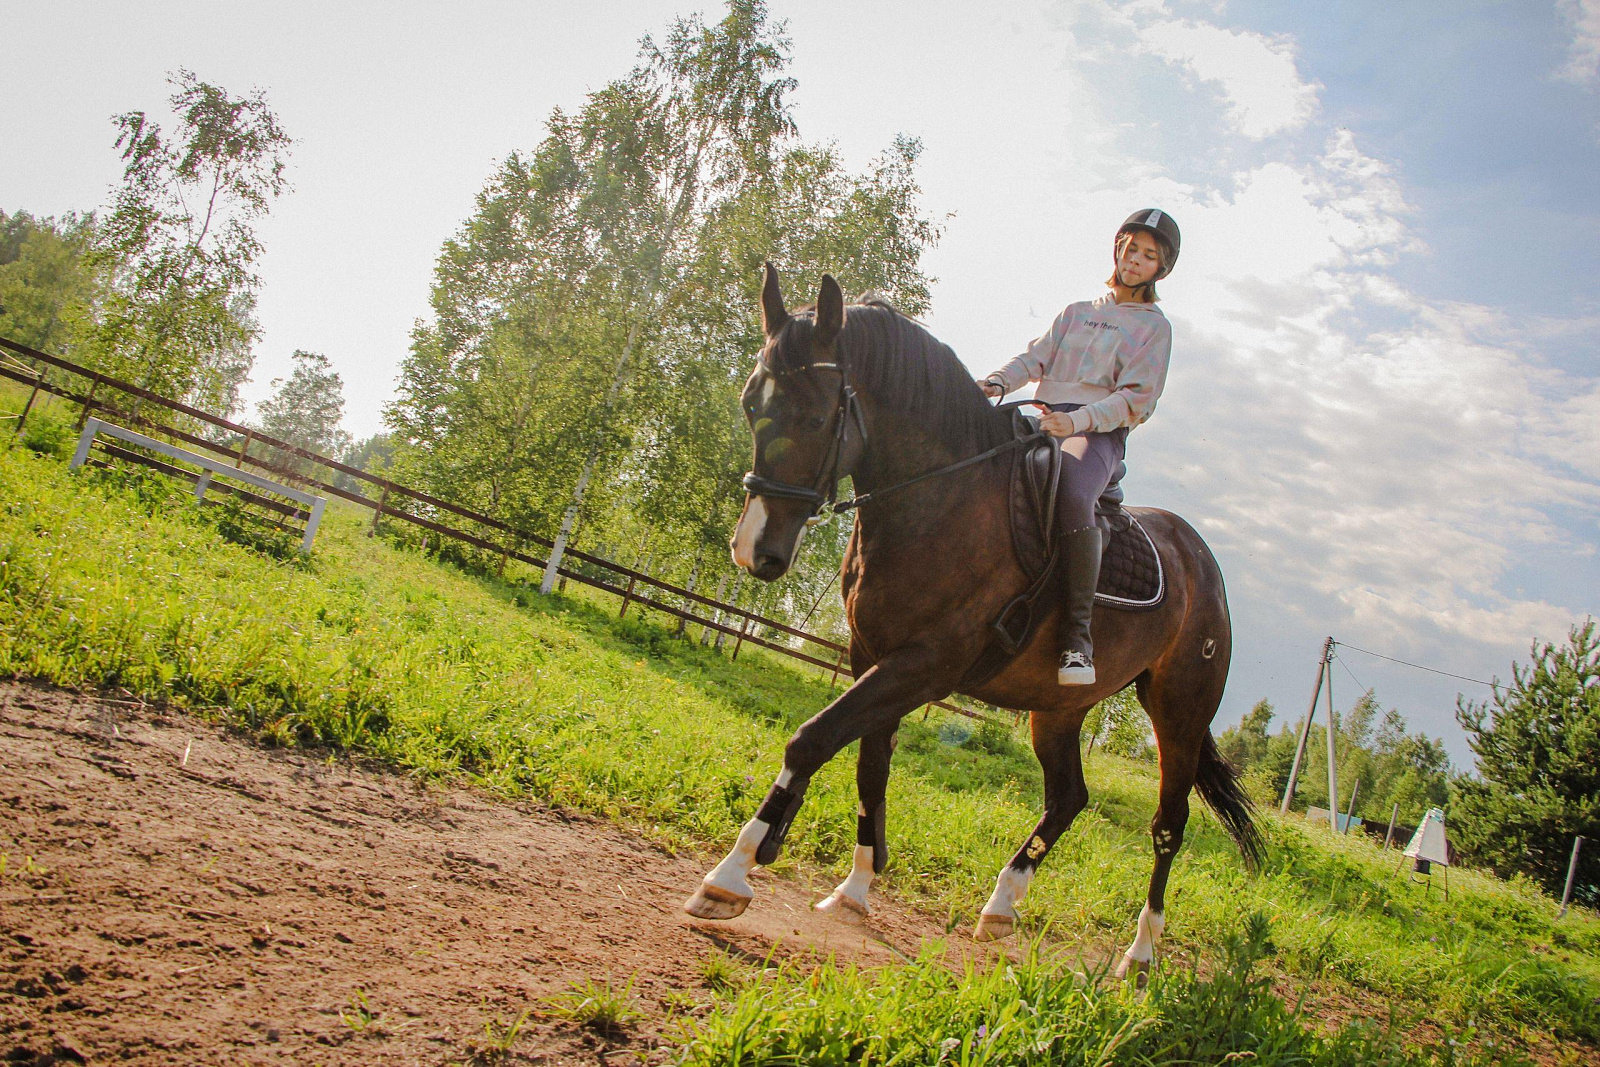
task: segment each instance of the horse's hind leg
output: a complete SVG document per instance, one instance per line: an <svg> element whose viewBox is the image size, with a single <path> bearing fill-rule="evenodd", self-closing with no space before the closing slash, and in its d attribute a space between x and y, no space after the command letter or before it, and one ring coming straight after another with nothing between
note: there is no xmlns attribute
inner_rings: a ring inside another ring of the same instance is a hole
<svg viewBox="0 0 1600 1067"><path fill-rule="evenodd" d="M1007 937L1013 932L1016 920L1016 904L1022 899L1040 862L1087 804L1089 794L1084 780L1079 745L1082 713L1048 712L1031 715L1033 747L1043 770L1046 810L1030 836L999 875L995 889L983 909L974 932L974 940L985 941Z"/></svg>
<svg viewBox="0 0 1600 1067"><path fill-rule="evenodd" d="M1174 857L1182 843L1189 812L1189 796L1195 782L1201 748L1220 697L1220 685L1214 697L1207 693L1175 695L1169 685L1145 676L1140 677L1136 691L1154 726L1158 745L1160 774L1159 801L1151 826L1155 860L1145 903L1138 917L1136 937L1114 970L1119 979L1135 968L1141 985L1146 979L1165 925L1165 890Z"/></svg>
<svg viewBox="0 0 1600 1067"><path fill-rule="evenodd" d="M896 744L896 727L862 737L858 758L857 779L859 801L856 842L850 874L828 897L816 905L817 910L828 911L846 910L865 916L869 914L868 893L876 875L882 873L888 858L885 829L886 791L892 754Z"/></svg>

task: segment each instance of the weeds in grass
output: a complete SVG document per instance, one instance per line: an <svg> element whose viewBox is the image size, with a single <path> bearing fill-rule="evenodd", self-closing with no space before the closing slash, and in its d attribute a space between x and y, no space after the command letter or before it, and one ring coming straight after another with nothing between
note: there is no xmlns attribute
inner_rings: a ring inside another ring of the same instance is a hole
<svg viewBox="0 0 1600 1067"><path fill-rule="evenodd" d="M736 991L750 982L751 978L749 968L726 952L719 949L712 951L703 961L701 967L701 976L705 985L715 991L724 993Z"/></svg>
<svg viewBox="0 0 1600 1067"><path fill-rule="evenodd" d="M368 997L364 990L357 988L349 999L349 1011L341 1009L339 1013L341 1021L355 1033L360 1034L372 1031L380 1023L381 1013L372 1011Z"/></svg>
<svg viewBox="0 0 1600 1067"><path fill-rule="evenodd" d="M589 978L573 983L569 989L546 998L544 1004L551 1015L594 1030L603 1034L611 1034L639 1015L631 997L634 981L631 976L627 983L620 989L614 988L609 978L602 982Z"/></svg>
<svg viewBox="0 0 1600 1067"><path fill-rule="evenodd" d="M1272 1067L1344 1067L1351 1064L1406 1067L1520 1062L1504 1049L1473 1049L1466 1042L1448 1041L1436 1048L1407 1051L1395 1029L1357 1022L1328 1033L1271 993L1271 981L1258 967L1271 953L1270 923L1257 913L1223 937L1223 957L1210 978L1191 968L1157 974L1143 997L1128 983L1107 981L1103 970L1086 975L1046 959L1034 945L1015 963L999 960L988 971L951 969L937 946L909 965L872 970L787 964L768 982L746 989L726 1012L686 1024L690 1035L682 1063L689 1067L717 1064L808 1063L1127 1065L1249 1063Z"/></svg>
<svg viewBox="0 0 1600 1067"><path fill-rule="evenodd" d="M524 1009L512 1022L506 1023L496 1015L485 1020L483 1026L484 1038L471 1044L470 1049L476 1062L486 1064L499 1063L509 1054L521 1034L527 1020L533 1009Z"/></svg>

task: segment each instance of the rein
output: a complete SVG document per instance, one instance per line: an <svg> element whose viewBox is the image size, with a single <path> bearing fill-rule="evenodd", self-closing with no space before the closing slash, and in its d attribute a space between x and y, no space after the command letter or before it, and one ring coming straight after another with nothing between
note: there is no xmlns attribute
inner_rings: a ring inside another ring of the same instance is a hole
<svg viewBox="0 0 1600 1067"><path fill-rule="evenodd" d="M864 449L867 442L867 435L858 397L843 367L837 363L818 363L805 366L801 370L834 370L840 375L840 392L835 411L836 419L834 436L811 487L776 481L749 471L743 476L741 484L749 494L775 498L804 500L812 506L806 522L809 527L828 521L833 515L858 509L878 497L885 496L923 481L949 474L985 461L1012 449L1035 443L1051 436L1041 431L1014 438L978 454L917 475L893 485L838 501L836 495L847 429L853 421ZM763 363L769 374L778 377L778 372Z"/></svg>

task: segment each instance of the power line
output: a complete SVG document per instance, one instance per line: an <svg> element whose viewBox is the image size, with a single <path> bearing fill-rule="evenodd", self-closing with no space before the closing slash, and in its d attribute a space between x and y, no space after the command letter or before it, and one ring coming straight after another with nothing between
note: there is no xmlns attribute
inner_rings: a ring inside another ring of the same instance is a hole
<svg viewBox="0 0 1600 1067"><path fill-rule="evenodd" d="M1342 647L1384 660L1431 673L1492 687L1496 686L1498 683L1456 674L1378 653L1342 642L1334 641L1335 646Z"/></svg>
<svg viewBox="0 0 1600 1067"><path fill-rule="evenodd" d="M1364 692L1371 691L1371 687L1368 686L1357 677L1353 671L1344 661L1342 657L1333 657L1359 687Z"/></svg>

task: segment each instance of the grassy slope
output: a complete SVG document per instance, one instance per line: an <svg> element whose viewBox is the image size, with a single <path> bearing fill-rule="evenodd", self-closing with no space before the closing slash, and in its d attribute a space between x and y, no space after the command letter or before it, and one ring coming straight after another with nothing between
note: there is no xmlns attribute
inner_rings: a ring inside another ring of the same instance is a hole
<svg viewBox="0 0 1600 1067"><path fill-rule="evenodd" d="M310 565L279 562L224 542L177 496L77 475L17 448L0 448L0 672L75 686L113 686L220 715L269 741L343 745L426 774L462 774L497 792L529 794L612 816L677 846L726 844L765 791L790 728L827 700L828 686L754 653L736 663L574 598L539 598L512 584L474 579L364 536L360 516L331 511ZM1448 904L1393 877L1393 861L1363 840L1338 840L1269 818L1270 857L1263 876L1248 877L1218 826L1197 807L1168 895L1168 943L1182 951L1217 944L1253 910L1270 918L1276 968L1362 1000L1378 995L1447 1026L1600 1043L1600 924L1586 918L1555 924L1552 904L1530 888L1456 871ZM981 751L940 743L937 719L907 724L890 795L891 868L885 887L964 921L975 915L997 870L1036 819L1040 789L1030 755L1010 738ZM1058 847L1028 896L1029 927L1109 943L1130 934L1152 858L1145 827L1156 800L1151 769L1097 754L1089 769L1093 804ZM791 836L790 856L837 866L848 856L854 825L853 766L841 758L820 774Z"/></svg>

